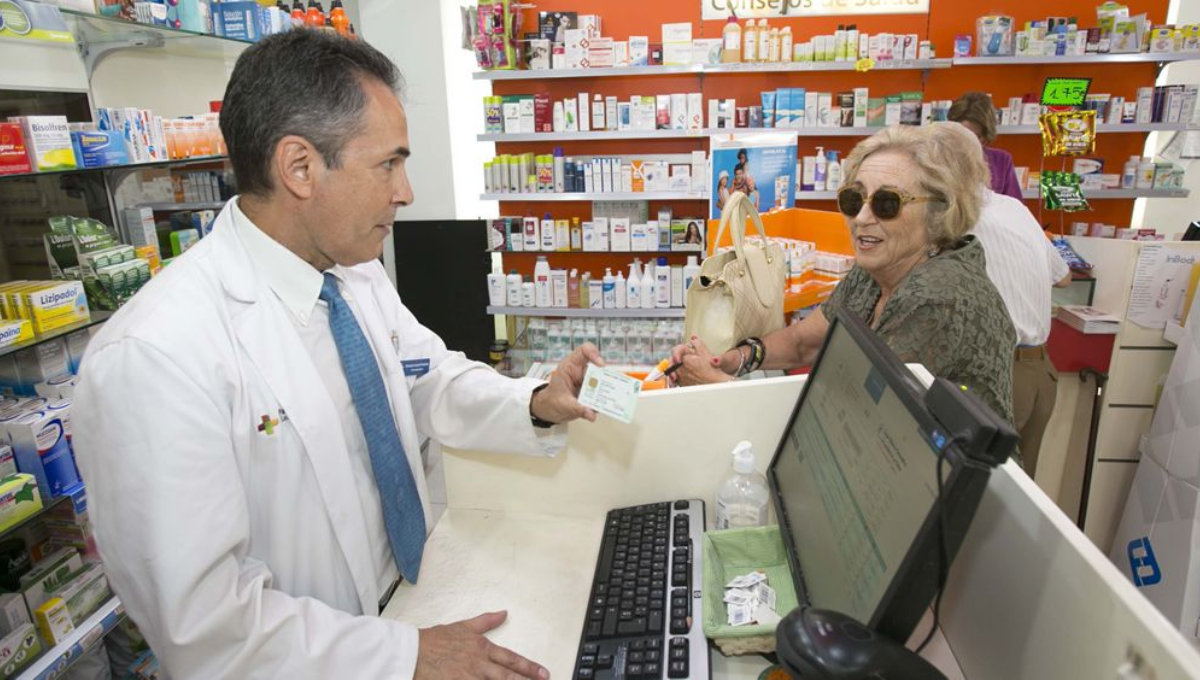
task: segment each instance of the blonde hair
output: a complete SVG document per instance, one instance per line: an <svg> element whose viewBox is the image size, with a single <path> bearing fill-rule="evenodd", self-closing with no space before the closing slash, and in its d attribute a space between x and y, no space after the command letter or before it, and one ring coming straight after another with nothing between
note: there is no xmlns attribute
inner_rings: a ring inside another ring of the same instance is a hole
<svg viewBox="0 0 1200 680"><path fill-rule="evenodd" d="M895 126L887 128L859 143L846 158L843 169L844 184L855 183L861 163L873 154L890 151L905 154L915 162L922 194L937 200L925 203L926 229L930 242L941 248L949 247L972 229L978 221L983 205L983 189L989 185L989 173L979 141L964 127L956 123L939 122L926 126Z"/></svg>

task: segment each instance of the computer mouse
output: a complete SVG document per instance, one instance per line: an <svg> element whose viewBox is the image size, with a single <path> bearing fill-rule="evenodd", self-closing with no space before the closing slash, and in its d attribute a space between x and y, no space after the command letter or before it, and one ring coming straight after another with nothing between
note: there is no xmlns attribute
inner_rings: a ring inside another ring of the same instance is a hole
<svg viewBox="0 0 1200 680"><path fill-rule="evenodd" d="M778 624L776 634L777 654L781 665L799 679L857 680L866 678L884 680L945 680L945 676L928 662L911 650L865 626L850 616L838 612L801 606L792 611Z"/></svg>

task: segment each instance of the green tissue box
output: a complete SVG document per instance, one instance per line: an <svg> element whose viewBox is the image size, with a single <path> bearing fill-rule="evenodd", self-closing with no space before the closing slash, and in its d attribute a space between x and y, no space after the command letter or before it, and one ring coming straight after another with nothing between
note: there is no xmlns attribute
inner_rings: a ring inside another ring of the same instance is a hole
<svg viewBox="0 0 1200 680"><path fill-rule="evenodd" d="M799 605L779 527L775 525L764 527L705 532L703 543L703 632L726 654L770 653L775 647L775 626L753 624L735 627L728 625L727 610L724 602L725 584L737 576L753 571L762 571L766 573L769 585L776 591L776 611L782 618Z"/></svg>

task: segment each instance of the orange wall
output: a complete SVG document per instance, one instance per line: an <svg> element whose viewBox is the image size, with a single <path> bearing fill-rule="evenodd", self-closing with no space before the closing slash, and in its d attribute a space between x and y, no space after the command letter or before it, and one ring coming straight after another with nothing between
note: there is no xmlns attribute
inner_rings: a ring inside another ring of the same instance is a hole
<svg viewBox="0 0 1200 680"><path fill-rule="evenodd" d="M1093 78L1091 91L1133 99L1137 88L1154 85L1154 64L1049 66L963 67L928 72L862 73L845 72L562 79L538 81L494 82L495 94L514 94L547 91L556 100L582 92L621 96L703 91L705 100L716 97L758 103L760 92L788 86L835 93L856 87L869 87L873 97L904 91L924 91L926 99L951 99L974 88L990 92L998 104L1005 105L1009 97L1038 92L1047 76L1085 76ZM988 11L1012 14L1019 24L1051 15L1077 17L1081 26L1094 26L1097 0L1012 0L983 4L960 0L930 0L930 14L863 17L824 17L768 20L772 26L791 26L797 43L817 34L831 34L839 23L855 22L865 32L917 33L921 39L932 39L938 57L951 56L955 34L974 33L975 18ZM603 34L622 41L633 35L647 35L651 42L661 42L661 23L692 22L695 38L720 37L723 21L700 21L700 0L656 0L609 2L574 0L539 0L536 10L528 10L524 31L535 32L537 11L571 11L601 15ZM498 153L544 152L561 145L568 155L655 153L684 153L703 147L700 140L631 141L519 144L497 144ZM1076 220L1129 226L1133 200L1094 201L1092 211L1069 214L1045 212L1041 221L1054 232ZM1130 155L1141 155L1145 134L1111 133L1099 137L1096 155L1105 159L1105 171L1119 173ZM504 201L500 214L510 215L551 213L556 217L590 218L589 203L528 204ZM1034 134L1000 136L994 145L1012 152L1017 166L1042 167L1040 139ZM858 140L854 138L810 138L799 139L799 154L810 156L817 145L847 153ZM1169 0L1123 0L1133 14L1146 12L1152 22L1164 22ZM674 203L675 215L702 215L708 207L698 202ZM803 202L802 206L834 211L833 201ZM1063 158L1045 159L1045 169L1063 169ZM1039 215L1038 202L1027 203Z"/></svg>

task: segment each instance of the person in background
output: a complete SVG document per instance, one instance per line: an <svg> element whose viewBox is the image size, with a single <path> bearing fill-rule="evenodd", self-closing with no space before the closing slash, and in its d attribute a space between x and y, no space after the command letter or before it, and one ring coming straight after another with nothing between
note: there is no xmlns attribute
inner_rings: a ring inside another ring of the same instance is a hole
<svg viewBox="0 0 1200 680"><path fill-rule="evenodd" d="M1072 281L1069 268L1023 202L981 186L984 198L980 219L971 231L982 244L986 255L986 273L1003 299L1016 332L1016 346L1013 367L1013 398L1014 426L1020 434L1020 454L1025 471L1031 477L1035 475L1041 441L1056 402L1058 374L1046 351L1045 344L1049 337L1052 317L1051 288L1067 286ZM971 143L976 140L964 125L959 134Z"/></svg>
<svg viewBox="0 0 1200 680"><path fill-rule="evenodd" d="M394 64L368 44L320 31L294 31L265 38L243 51L233 71L223 101L221 125L240 192L219 215L212 233L139 292L89 344L74 405L74 444L89 496L89 509L107 576L170 678L547 678L546 669L488 641L485 634L505 621L504 611L425 629L380 616L401 578L416 584L431 517L420 453L421 435L452 446L552 455L565 444L565 432L552 424L596 416L575 399L588 361L602 363L594 347L586 346L560 364L551 382L506 378L448 348L403 305L378 259L398 209L414 201L406 169L410 146L405 110L396 93L400 76Z"/></svg>
<svg viewBox="0 0 1200 680"><path fill-rule="evenodd" d="M729 185L729 172L726 170L721 170L718 179L716 209L723 210L725 204L728 200L730 194Z"/></svg>
<svg viewBox="0 0 1200 680"><path fill-rule="evenodd" d="M1015 333L1003 300L987 276L981 243L967 232L978 222L983 198L978 188L987 181L987 169L978 143L964 138L957 124L938 123L925 127L893 126L859 143L845 161L845 185L838 193L838 205L849 227L857 264L835 290L828 301L801 322L760 338L751 338L715 357L697 336L672 350L672 362L683 364L673 377L682 385L727 381L756 369L794 369L812 364L829 329L829 318L844 308L865 320L903 361L923 364L933 374L969 387L1003 419L1013 421L1011 386Z"/></svg>
<svg viewBox="0 0 1200 680"><path fill-rule="evenodd" d="M983 152L991 174L990 185L993 191L1020 200L1024 197L1017 179L1011 155L1006 151L989 146L996 136L996 114L990 95L982 92L967 92L953 102L948 115L949 120L961 124L976 135L983 147Z"/></svg>

